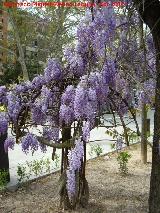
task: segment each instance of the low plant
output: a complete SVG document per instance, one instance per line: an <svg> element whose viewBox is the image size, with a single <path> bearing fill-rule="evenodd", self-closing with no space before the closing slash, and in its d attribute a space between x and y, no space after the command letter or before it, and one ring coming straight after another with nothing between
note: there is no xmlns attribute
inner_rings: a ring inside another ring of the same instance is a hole
<svg viewBox="0 0 160 213"><path fill-rule="evenodd" d="M96 145L92 145L91 147L91 151L89 152L90 156L92 156L95 152L96 156L100 156L103 152L103 148L99 145L97 143Z"/></svg>
<svg viewBox="0 0 160 213"><path fill-rule="evenodd" d="M113 144L110 144L110 146L111 150L115 150L116 146L114 142Z"/></svg>
<svg viewBox="0 0 160 213"><path fill-rule="evenodd" d="M18 181L20 182L24 182L24 181L29 179L32 175L35 175L37 177L43 174L44 173L50 173L51 169L51 161L48 159L50 158L44 159L43 158L39 160L34 160L30 162L26 161L26 166L23 166L19 164L17 168ZM55 160L56 167L58 167L59 161L59 157L57 154Z"/></svg>
<svg viewBox="0 0 160 213"><path fill-rule="evenodd" d="M6 185L8 181L7 180L7 179L9 172L5 170L0 170L0 189L3 189Z"/></svg>
<svg viewBox="0 0 160 213"><path fill-rule="evenodd" d="M27 169L26 166L22 166L19 164L17 168L18 181L21 182L25 181L23 180L28 180L30 178L30 174L27 173Z"/></svg>
<svg viewBox="0 0 160 213"><path fill-rule="evenodd" d="M128 138L129 143L134 143L138 141L139 139L139 135L138 137L137 132L134 131L129 128L126 128L127 132ZM123 131L123 138L125 134Z"/></svg>
<svg viewBox="0 0 160 213"><path fill-rule="evenodd" d="M35 160L30 163L30 166L31 170L36 177L43 173L43 168L44 170L43 166L44 168L43 164L44 166L43 161L45 160L42 159L40 160Z"/></svg>
<svg viewBox="0 0 160 213"><path fill-rule="evenodd" d="M131 157L131 155L126 151L122 151L124 152L120 152L117 158L117 160L119 164L119 169L122 174L127 174L128 173L128 169L127 164L128 162Z"/></svg>
<svg viewBox="0 0 160 213"><path fill-rule="evenodd" d="M56 169L57 168L59 167L60 158L59 155L55 154L54 159Z"/></svg>
<svg viewBox="0 0 160 213"><path fill-rule="evenodd" d="M51 169L51 162L49 158L48 158L44 161L43 162L45 170L46 173L50 173Z"/></svg>

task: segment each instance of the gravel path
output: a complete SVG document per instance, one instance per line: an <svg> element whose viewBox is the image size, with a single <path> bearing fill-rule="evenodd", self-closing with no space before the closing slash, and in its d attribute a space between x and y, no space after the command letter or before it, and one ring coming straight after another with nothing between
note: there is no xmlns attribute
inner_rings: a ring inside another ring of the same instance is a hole
<svg viewBox="0 0 160 213"><path fill-rule="evenodd" d="M151 150L152 149L148 148L148 161L147 165L143 165L140 160L140 145L132 145L128 150L132 157L129 162L128 166L129 170L128 175L123 176L119 173L117 159L116 161L117 154L110 154L88 161L86 171L87 179L89 183L90 191L90 196L89 203L86 209L79 208L72 212L79 213L122 213L120 212L129 213L146 213L148 210L148 198L151 164ZM60 213L64 211L59 209L59 200L57 187L57 183L59 176L59 172L56 173L20 188L17 192L6 192L0 193L0 213Z"/></svg>

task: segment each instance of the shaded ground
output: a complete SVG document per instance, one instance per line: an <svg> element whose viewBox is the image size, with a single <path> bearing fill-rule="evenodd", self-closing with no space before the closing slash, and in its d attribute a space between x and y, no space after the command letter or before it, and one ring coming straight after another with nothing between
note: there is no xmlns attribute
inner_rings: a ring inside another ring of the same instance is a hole
<svg viewBox="0 0 160 213"><path fill-rule="evenodd" d="M110 158L106 156L100 157L93 160L88 161L86 174L90 189L90 195L89 204L85 209L81 208L73 212L80 213L119 213L123 212L130 213L147 213L148 209L148 203L149 181L150 176L151 164L143 165L140 160L140 145L135 145L129 148L129 153L131 153L132 157L129 162L128 166L129 170L129 174L125 176L120 175L118 168L118 164L116 158L116 154L109 154ZM21 188L16 192L11 193L11 192L0 193L0 213L6 213L10 212L15 213L59 213L64 212L59 209L59 199L57 187L57 182L59 177L59 173L56 173L35 182L30 183L28 186ZM148 152L149 155L148 160L150 163L151 159L151 150L149 147Z"/></svg>

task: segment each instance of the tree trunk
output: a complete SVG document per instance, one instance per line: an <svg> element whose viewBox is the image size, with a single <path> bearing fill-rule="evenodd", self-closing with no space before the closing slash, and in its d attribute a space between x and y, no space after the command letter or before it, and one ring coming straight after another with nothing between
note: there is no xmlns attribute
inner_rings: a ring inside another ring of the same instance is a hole
<svg viewBox="0 0 160 213"><path fill-rule="evenodd" d="M160 134L160 4L159 0L147 0L143 1L141 0L139 1L135 1L135 5L137 6L137 9L144 22L148 25L151 31L153 37L156 53L156 87L155 104L154 125L153 147L152 150L152 167L150 185L149 206L149 213L160 213L160 153L159 148Z"/></svg>
<svg viewBox="0 0 160 213"><path fill-rule="evenodd" d="M19 57L18 61L20 62L22 70L23 75L23 79L24 81L29 80L29 77L27 69L25 62L25 58L23 50L20 39L18 31L18 28L14 19L13 13L10 10L9 15L10 13L10 19L14 32L15 38L19 53Z"/></svg>
<svg viewBox="0 0 160 213"><path fill-rule="evenodd" d="M143 104L142 108L141 119L142 126L141 133L141 158L143 163L146 164L147 162L147 113L146 104Z"/></svg>
<svg viewBox="0 0 160 213"><path fill-rule="evenodd" d="M66 148L62 149L62 153L61 170L61 175L59 183L60 187L60 207L64 209L65 210L72 209L72 210L76 208L78 204L85 208L88 203L89 197L89 188L88 183L85 177L85 173L86 157L86 144L85 142L83 143L84 147L84 155L82 160L81 161L81 167L80 169L75 171L75 186L76 184L75 195L71 198L69 198L67 188L67 175L66 173L68 165L68 148ZM71 138L71 128L67 128L63 127L62 130L62 140L63 144L65 142ZM79 130L81 131L81 126Z"/></svg>
<svg viewBox="0 0 160 213"><path fill-rule="evenodd" d="M129 141L127 128L123 119L122 115L120 113L119 115L120 119L123 127L124 133L125 142L128 147L129 145Z"/></svg>
<svg viewBox="0 0 160 213"><path fill-rule="evenodd" d="M148 163L147 162L147 107L145 103L142 104L141 121L141 152L141 159L144 164ZM139 47L143 50L144 60L145 60L143 66L143 76L142 81L146 82L147 70L147 64L146 53L146 47L144 35L143 22L141 19L142 18L139 18L140 32L139 31L140 43Z"/></svg>
<svg viewBox="0 0 160 213"><path fill-rule="evenodd" d="M152 168L151 175L150 188L149 207L149 213L160 213L160 143L159 145L160 139L160 55L157 54L160 54L160 36L158 41L158 39L155 42L156 49L157 55L157 62L156 60L157 68L157 79L156 90L155 105L154 124L154 133L153 140L152 159Z"/></svg>
<svg viewBox="0 0 160 213"><path fill-rule="evenodd" d="M5 171L8 173L7 178L8 183L10 181L9 168L9 164L8 153L5 153L4 146L4 142L7 137L7 134L3 134L5 135L0 136L0 170Z"/></svg>
<svg viewBox="0 0 160 213"><path fill-rule="evenodd" d="M64 209L64 210L71 209L72 209L71 203L70 203L67 191L67 178L66 174L68 163L68 148L64 148L63 150L62 148L62 152L61 169L61 175L60 179L62 179L62 187L60 191L60 207ZM62 130L62 143L66 142L67 140L71 139L71 128L67 128L63 127Z"/></svg>

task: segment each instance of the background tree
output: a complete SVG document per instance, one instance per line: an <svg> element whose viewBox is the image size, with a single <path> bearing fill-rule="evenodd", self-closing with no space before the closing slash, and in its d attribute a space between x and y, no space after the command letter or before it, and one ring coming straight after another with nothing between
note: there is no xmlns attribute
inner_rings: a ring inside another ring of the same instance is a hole
<svg viewBox="0 0 160 213"><path fill-rule="evenodd" d="M159 119L160 121L160 3L158 0L154 1L150 0L146 0L144 1L135 1L135 5L143 21L149 26L153 39L156 52L156 74L155 103L154 125L153 147L152 152L152 165L151 178L150 187L149 208L149 212L152 213L159 213L160 211L160 201L159 203L160 197L160 156L159 152L160 130L160 124Z"/></svg>
<svg viewBox="0 0 160 213"><path fill-rule="evenodd" d="M78 8L62 7L47 7L43 10L42 8L37 8L29 9L25 10L20 8L9 8L8 12L12 12L12 25L10 21L10 29L8 33L9 43L9 47L10 52L14 52L14 63L11 63L8 59L8 63L4 66L7 67L5 74L5 76L10 68L15 66L16 70L19 65L18 65L21 61L25 61L24 62L30 79L33 79L34 75L38 74L42 72L46 64L49 57L55 57L62 61L63 49L65 45L73 44L74 42L75 28L78 22L78 20L84 11ZM22 78L22 70L20 67L20 70L15 72L21 75ZM24 60L19 61L22 57L21 58L19 54L24 55ZM13 27L19 26L16 31ZM13 75L13 79L15 79L15 73ZM17 40L18 36L20 38Z"/></svg>

